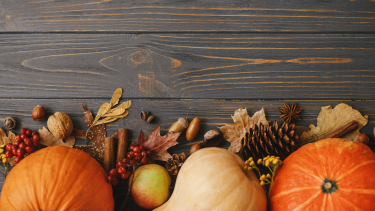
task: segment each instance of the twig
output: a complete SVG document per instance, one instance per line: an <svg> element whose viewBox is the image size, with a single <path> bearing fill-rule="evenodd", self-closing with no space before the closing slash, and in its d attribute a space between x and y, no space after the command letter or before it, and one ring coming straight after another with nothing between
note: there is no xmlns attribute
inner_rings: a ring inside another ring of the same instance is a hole
<svg viewBox="0 0 375 211"><path fill-rule="evenodd" d="M123 210L129 198L131 191L134 177L135 177L134 173L135 171L135 167L133 164L133 175L131 181L130 187L129 187L125 200L120 209L120 211L124 211Z"/></svg>

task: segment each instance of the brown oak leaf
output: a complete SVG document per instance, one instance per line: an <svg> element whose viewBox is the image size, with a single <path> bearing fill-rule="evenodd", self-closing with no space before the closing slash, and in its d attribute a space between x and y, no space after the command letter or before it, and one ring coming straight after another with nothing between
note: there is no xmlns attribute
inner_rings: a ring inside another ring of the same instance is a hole
<svg viewBox="0 0 375 211"><path fill-rule="evenodd" d="M8 133L8 137L5 132L6 131L3 131L0 127L0 145L6 144L5 145L9 143L13 144L15 143L16 135L10 131ZM12 166L16 165L15 160L14 162L14 157L13 157L9 159L9 164Z"/></svg>
<svg viewBox="0 0 375 211"><path fill-rule="evenodd" d="M234 124L227 124L224 126L219 128L224 135L224 139L231 143L231 146L227 149L230 151L236 153L240 151L242 146L241 141L245 135L247 133L248 133L251 127L256 124L259 126L261 122L262 124L263 125L268 126L268 122L266 119L264 109L263 107L260 111L254 113L253 117L250 117L246 109L239 108L234 112L234 116L232 116L232 118L234 122Z"/></svg>
<svg viewBox="0 0 375 211"><path fill-rule="evenodd" d="M170 158L172 158L172 157L167 151L167 149L179 143L175 140L179 137L180 133L176 133L170 132L164 136L160 136L160 124L159 126L155 128L148 139L147 139L141 130L140 134L137 144L145 146L146 148L151 150L152 154L152 159L157 160L166 161Z"/></svg>
<svg viewBox="0 0 375 211"><path fill-rule="evenodd" d="M61 139L55 137L46 129L48 128L43 127L43 128L38 130L38 132L40 136L40 143L45 146L64 146L72 148L74 146L75 142L75 137L73 136L68 136L65 142Z"/></svg>

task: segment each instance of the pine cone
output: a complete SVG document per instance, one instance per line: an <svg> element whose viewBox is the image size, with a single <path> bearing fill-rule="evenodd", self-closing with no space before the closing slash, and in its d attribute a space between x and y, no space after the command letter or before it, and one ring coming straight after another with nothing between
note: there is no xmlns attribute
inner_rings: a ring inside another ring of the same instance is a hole
<svg viewBox="0 0 375 211"><path fill-rule="evenodd" d="M185 161L187 157L186 157L185 153L181 153L180 155L174 154L171 156L173 157L172 159L168 159L167 162L166 167L169 173L174 176L177 177L179 171Z"/></svg>
<svg viewBox="0 0 375 211"><path fill-rule="evenodd" d="M299 138L295 130L295 125L284 122L279 128L277 121L274 121L272 125L267 126L260 124L259 128L256 124L250 129L250 133L246 133L246 136L242 140L242 154L244 161L251 157L255 160L271 155L279 156L283 160L290 154L298 148L296 142Z"/></svg>

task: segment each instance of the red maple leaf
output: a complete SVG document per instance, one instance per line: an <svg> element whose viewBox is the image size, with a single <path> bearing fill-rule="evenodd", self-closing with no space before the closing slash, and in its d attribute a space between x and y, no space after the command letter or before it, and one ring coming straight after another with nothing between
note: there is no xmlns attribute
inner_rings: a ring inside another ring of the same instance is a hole
<svg viewBox="0 0 375 211"><path fill-rule="evenodd" d="M167 151L167 149L179 143L175 140L179 137L180 133L176 133L170 132L164 136L160 136L160 124L159 126L155 128L148 139L147 140L144 134L141 129L141 131L137 142L138 145L142 145L148 149L151 150L152 154L152 159L157 160L166 161L170 158L172 158L172 157Z"/></svg>

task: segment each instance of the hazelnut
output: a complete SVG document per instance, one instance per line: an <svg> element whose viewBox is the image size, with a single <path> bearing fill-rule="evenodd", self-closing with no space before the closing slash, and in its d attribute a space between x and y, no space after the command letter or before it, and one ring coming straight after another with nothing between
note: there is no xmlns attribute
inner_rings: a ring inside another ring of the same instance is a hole
<svg viewBox="0 0 375 211"><path fill-rule="evenodd" d="M211 130L207 132L206 132L204 136L204 140L203 140L205 147L215 147L219 146L223 139L223 135L220 131L216 130Z"/></svg>
<svg viewBox="0 0 375 211"><path fill-rule="evenodd" d="M195 145L194 143L190 149L190 155L197 151L201 149L201 145L199 143L195 143Z"/></svg>
<svg viewBox="0 0 375 211"><path fill-rule="evenodd" d="M33 109L32 114L33 115L31 115L34 121L38 121L43 120L46 118L46 112L44 108L42 106L38 105Z"/></svg>
<svg viewBox="0 0 375 211"><path fill-rule="evenodd" d="M66 138L70 136L73 130L73 124L69 116L66 114L62 112L56 112L48 118L47 125L50 132L57 138L62 139Z"/></svg>
<svg viewBox="0 0 375 211"><path fill-rule="evenodd" d="M3 122L4 126L8 129L10 130L15 128L16 126L16 121L13 117L9 116L5 118Z"/></svg>
<svg viewBox="0 0 375 211"><path fill-rule="evenodd" d="M143 111L141 111L141 119L145 121L147 121L148 115L149 117L149 112Z"/></svg>
<svg viewBox="0 0 375 211"><path fill-rule="evenodd" d="M148 122L146 123L151 123L155 118L155 117L151 115L151 116L148 117L146 121Z"/></svg>
<svg viewBox="0 0 375 211"><path fill-rule="evenodd" d="M360 142L364 144L368 144L369 143L369 139L367 135L362 133L360 134L359 134L356 136L354 141L356 142Z"/></svg>

